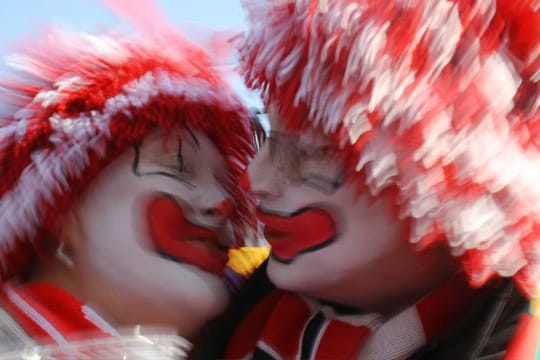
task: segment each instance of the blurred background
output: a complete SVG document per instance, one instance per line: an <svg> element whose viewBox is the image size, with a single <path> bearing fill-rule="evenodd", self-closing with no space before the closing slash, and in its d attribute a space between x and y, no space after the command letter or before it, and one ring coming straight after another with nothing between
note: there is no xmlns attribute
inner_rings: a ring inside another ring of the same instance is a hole
<svg viewBox="0 0 540 360"><path fill-rule="evenodd" d="M0 71L4 69L4 56L10 52L10 45L22 37L33 33L46 26L53 25L69 30L93 32L105 27L116 26L124 26L116 15L98 0L13 0L2 3L0 14L0 54L1 58ZM208 30L232 30L239 33L246 28L244 13L239 0L155 0L162 10L169 22L183 31L197 43L197 35ZM257 94L246 89L241 79L235 72L231 72L229 82L249 107L261 109L262 105ZM231 69L235 69L235 62L231 61Z"/></svg>

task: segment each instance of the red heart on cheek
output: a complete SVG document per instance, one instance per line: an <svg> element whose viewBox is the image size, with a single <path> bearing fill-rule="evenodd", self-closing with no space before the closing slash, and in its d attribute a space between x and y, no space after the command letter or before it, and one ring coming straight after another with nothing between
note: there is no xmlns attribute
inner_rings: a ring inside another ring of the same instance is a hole
<svg viewBox="0 0 540 360"><path fill-rule="evenodd" d="M150 237L154 246L158 252L168 258L181 262L197 266L205 271L222 276L228 259L226 250L220 244L220 235L217 231L194 224L187 219L183 207L172 196L165 194L159 194L148 201L146 211Z"/></svg>

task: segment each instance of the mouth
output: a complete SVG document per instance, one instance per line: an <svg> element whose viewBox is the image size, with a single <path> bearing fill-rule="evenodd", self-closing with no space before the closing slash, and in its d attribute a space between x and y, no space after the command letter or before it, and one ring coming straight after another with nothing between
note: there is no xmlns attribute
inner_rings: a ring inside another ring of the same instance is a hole
<svg viewBox="0 0 540 360"><path fill-rule="evenodd" d="M196 266L205 271L222 277L228 260L228 247L223 244L223 235L217 230L191 223L187 218L182 207L172 196L165 194L160 194L148 200L146 212L151 240L156 252L167 259Z"/></svg>
<svg viewBox="0 0 540 360"><path fill-rule="evenodd" d="M266 225L265 224L264 231L264 235L266 239L271 239L274 241L280 240L281 239L285 239L291 235L289 232L285 232L274 229Z"/></svg>
<svg viewBox="0 0 540 360"><path fill-rule="evenodd" d="M327 210L317 207L306 207L289 214L275 213L265 209L257 208L257 215L259 219L264 225L264 234L266 239L270 244L272 248L271 256L278 261L284 263L290 263L297 257L302 254L315 251L330 245L335 239L337 235L337 227L333 216Z"/></svg>

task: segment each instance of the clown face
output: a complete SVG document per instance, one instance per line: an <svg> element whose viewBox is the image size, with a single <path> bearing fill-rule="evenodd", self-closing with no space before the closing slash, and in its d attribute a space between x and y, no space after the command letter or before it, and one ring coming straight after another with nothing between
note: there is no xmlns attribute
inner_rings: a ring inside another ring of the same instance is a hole
<svg viewBox="0 0 540 360"><path fill-rule="evenodd" d="M250 166L249 173L253 192L259 200L258 215L265 227L264 232L266 238L273 248L268 266L268 276L278 287L322 299L367 309L385 310L385 301L395 304L401 301L405 302L444 278L451 267L450 256L440 249L433 249L417 252L407 242L408 222L396 219L394 206L395 198L389 189L375 198L365 193L359 193L357 184L343 181L348 176L339 158L332 155L334 149L330 141L309 131L296 134L286 133L281 127L279 118L274 111L269 113L273 132Z"/></svg>
<svg viewBox="0 0 540 360"><path fill-rule="evenodd" d="M78 274L84 290L84 300L116 324L137 324L170 325L177 327L181 335L189 336L206 321L220 312L226 303L227 297L222 275L227 259L226 251L231 243L229 217L233 209L231 200L221 185L227 171L224 160L213 143L204 133L185 131L179 139L155 134L114 161L97 179L85 193L71 213L75 219L69 239L75 270Z"/></svg>

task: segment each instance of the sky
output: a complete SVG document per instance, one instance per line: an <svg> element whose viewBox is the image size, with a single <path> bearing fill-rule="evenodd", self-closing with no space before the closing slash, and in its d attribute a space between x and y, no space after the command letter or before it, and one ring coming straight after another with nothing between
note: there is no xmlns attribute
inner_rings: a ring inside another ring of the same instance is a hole
<svg viewBox="0 0 540 360"><path fill-rule="evenodd" d="M3 64L3 58L9 51L11 43L24 36L31 35L44 26L55 25L75 31L97 31L101 28L121 25L118 17L98 0L11 0L3 3L0 13L0 54ZM156 0L170 23L185 31L188 35L195 30L206 29L243 31L246 27L243 10L239 0ZM261 107L261 103L257 94L249 91L244 87L240 78L232 76L230 82L249 107Z"/></svg>

